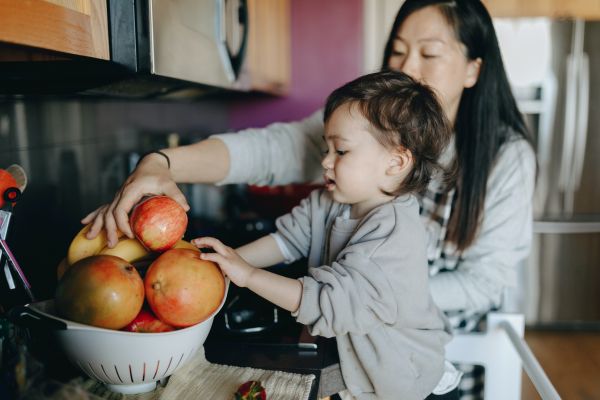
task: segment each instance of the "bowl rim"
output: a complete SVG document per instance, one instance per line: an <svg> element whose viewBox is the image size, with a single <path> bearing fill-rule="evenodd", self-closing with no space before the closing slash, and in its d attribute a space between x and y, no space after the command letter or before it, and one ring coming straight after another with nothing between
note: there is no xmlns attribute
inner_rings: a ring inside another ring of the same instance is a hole
<svg viewBox="0 0 600 400"><path fill-rule="evenodd" d="M60 317L54 314L54 298L24 305L45 317L62 322L66 325L66 330L75 330L103 332L128 336L151 335L154 337L176 335L182 332L190 331L196 329L205 322L213 318L224 306L227 296L230 282L229 278L225 277L225 288L223 297L218 307L207 317L202 321L187 327L165 332L133 332L103 328L77 322Z"/></svg>

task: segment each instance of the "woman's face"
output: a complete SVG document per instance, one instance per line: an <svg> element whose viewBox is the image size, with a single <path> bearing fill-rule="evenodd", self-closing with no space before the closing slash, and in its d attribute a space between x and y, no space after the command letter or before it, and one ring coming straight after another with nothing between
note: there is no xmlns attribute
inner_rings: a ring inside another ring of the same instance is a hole
<svg viewBox="0 0 600 400"><path fill-rule="evenodd" d="M469 60L466 56L466 47L457 39L453 27L449 25L446 19L435 6L429 6L414 12L406 18L396 34L388 67L392 69L403 72L415 79L430 86L436 92L449 120L454 124L463 89L471 87L476 83L481 63L481 59Z"/></svg>

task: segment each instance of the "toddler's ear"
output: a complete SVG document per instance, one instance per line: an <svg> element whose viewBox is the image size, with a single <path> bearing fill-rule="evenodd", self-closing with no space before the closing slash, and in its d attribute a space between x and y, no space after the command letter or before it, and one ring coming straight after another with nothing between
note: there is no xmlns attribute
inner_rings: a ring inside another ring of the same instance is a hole
<svg viewBox="0 0 600 400"><path fill-rule="evenodd" d="M409 150L405 149L401 149L393 152L389 160L388 170L386 170L387 174L393 176L406 174L409 171L413 164L413 158L412 154Z"/></svg>

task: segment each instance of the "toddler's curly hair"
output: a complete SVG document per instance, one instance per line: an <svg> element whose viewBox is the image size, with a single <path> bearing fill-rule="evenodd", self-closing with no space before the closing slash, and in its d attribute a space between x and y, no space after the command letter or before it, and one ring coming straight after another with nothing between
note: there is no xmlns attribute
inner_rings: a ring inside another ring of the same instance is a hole
<svg viewBox="0 0 600 400"><path fill-rule="evenodd" d="M447 184L454 179L456 172L455 163L445 169L437 162L452 137L452 130L443 110L432 90L404 73L387 70L362 76L342 86L331 93L327 100L324 113L324 121L327 122L335 110L344 104L355 105L372 126L371 132L377 141L387 148L393 150L409 150L413 158L413 167L400 186L394 192L385 194L397 196L408 193L424 193L433 174L439 171L444 174Z"/></svg>

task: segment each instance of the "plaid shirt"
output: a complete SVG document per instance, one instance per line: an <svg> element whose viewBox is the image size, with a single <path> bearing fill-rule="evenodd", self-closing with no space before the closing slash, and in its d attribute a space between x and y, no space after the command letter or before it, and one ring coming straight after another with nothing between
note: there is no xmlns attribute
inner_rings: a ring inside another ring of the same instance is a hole
<svg viewBox="0 0 600 400"><path fill-rule="evenodd" d="M430 182L427 189L423 195L419 196L420 214L428 235L428 243L427 252L429 268L429 275L433 276L439 273L451 272L460 267L461 255L454 244L446 240L448 225L452 209L456 200L456 189L452 188L448 190L439 178L433 178ZM479 322L485 314L467 310L460 310L456 311L444 311L455 331L467 332L475 330Z"/></svg>

